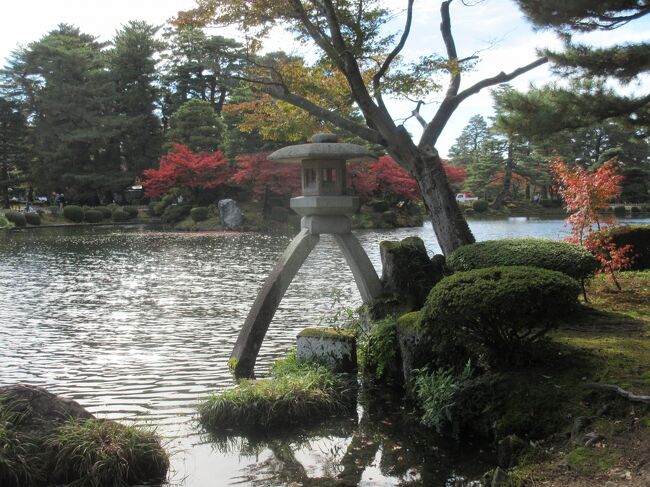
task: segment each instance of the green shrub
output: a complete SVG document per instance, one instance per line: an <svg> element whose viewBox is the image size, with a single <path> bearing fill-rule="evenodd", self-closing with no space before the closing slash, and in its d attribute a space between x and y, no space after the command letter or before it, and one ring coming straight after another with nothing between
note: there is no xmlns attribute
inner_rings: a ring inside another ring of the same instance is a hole
<svg viewBox="0 0 650 487"><path fill-rule="evenodd" d="M602 230L599 233L611 238L614 244L618 247L629 245L633 247L634 260L631 267L632 270L641 270L650 269L650 225L622 225Z"/></svg>
<svg viewBox="0 0 650 487"><path fill-rule="evenodd" d="M615 206L613 210L616 215L619 216L625 216L626 214L626 210L625 206L621 205L617 205L619 206Z"/></svg>
<svg viewBox="0 0 650 487"><path fill-rule="evenodd" d="M592 276L598 267L598 261L586 250L582 247L564 242L541 239L525 238L507 239L485 241L463 246L451 254L447 260L448 267L455 271L465 271L496 266L529 266L562 272L576 279L581 280Z"/></svg>
<svg viewBox="0 0 650 487"><path fill-rule="evenodd" d="M3 215L0 215L0 229L9 229L14 227L14 224Z"/></svg>
<svg viewBox="0 0 650 487"><path fill-rule="evenodd" d="M397 339L397 320L392 315L380 321L374 323L367 338L363 351L363 360L364 372L372 372L375 377L380 378L389 378L392 371L393 364L397 357L398 344Z"/></svg>
<svg viewBox="0 0 650 487"><path fill-rule="evenodd" d="M54 469L50 476L55 483L77 483L82 481L84 485L102 486L131 485L165 479L169 464L169 458L160 445L159 438L152 432L133 426L125 426L111 421L91 419L93 420L70 420L55 431L45 442L54 460Z"/></svg>
<svg viewBox="0 0 650 487"><path fill-rule="evenodd" d="M445 278L432 289L423 308L419 326L430 338L433 345L433 366L461 368L469 360L478 365L481 359L487 359L487 365L499 365L516 362L520 359L527 346L558 325L558 320L573 312L577 307L577 297L581 289L576 281L562 273L533 267L517 266L504 266L460 272Z"/></svg>
<svg viewBox="0 0 650 487"><path fill-rule="evenodd" d="M472 209L476 212L480 213L484 212L488 210L488 202L484 200L477 200L472 203Z"/></svg>
<svg viewBox="0 0 650 487"><path fill-rule="evenodd" d="M207 429L211 431L233 430L247 432L258 432L283 427L317 421L331 415L353 410L356 403L356 395L351 393L347 379L342 375L334 373L326 367L307 363L297 363L294 352L286 359L277 362L272 368L270 378L254 380L243 380L234 388L211 396L199 406L200 423Z"/></svg>
<svg viewBox="0 0 650 487"><path fill-rule="evenodd" d="M182 220L188 216L191 210L191 206L187 205L180 205L172 205L166 208L163 214L161 219L163 223L171 224L176 223Z"/></svg>
<svg viewBox="0 0 650 487"><path fill-rule="evenodd" d="M192 208L190 212L190 215L193 221L198 222L205 221L208 217L209 211L207 207L195 207L197 208Z"/></svg>
<svg viewBox="0 0 650 487"><path fill-rule="evenodd" d="M134 206L124 206L120 208L129 215L129 219L133 219L138 217L139 211L138 207Z"/></svg>
<svg viewBox="0 0 650 487"><path fill-rule="evenodd" d="M172 195L165 195L160 201L156 202L151 202L149 206L150 210L154 216L161 216L169 206L170 206L176 201L176 197Z"/></svg>
<svg viewBox="0 0 650 487"><path fill-rule="evenodd" d="M39 214L37 213L32 212L28 212L24 214L26 221L29 225L37 226L41 225L41 218Z"/></svg>
<svg viewBox="0 0 650 487"><path fill-rule="evenodd" d="M123 210L119 208L112 213L112 218L114 222L124 222L128 221L132 218L131 217L128 213Z"/></svg>
<svg viewBox="0 0 650 487"><path fill-rule="evenodd" d="M633 206L630 211L631 211L632 214L637 214L641 212L641 209L637 206Z"/></svg>
<svg viewBox="0 0 650 487"><path fill-rule="evenodd" d="M113 210L110 208L106 206L97 206L92 209L101 212L102 214L103 219L108 219L112 218L112 216Z"/></svg>
<svg viewBox="0 0 650 487"><path fill-rule="evenodd" d="M10 210L5 212L5 218L10 222L17 227L25 227L27 223L26 219L23 213L14 210Z"/></svg>
<svg viewBox="0 0 650 487"><path fill-rule="evenodd" d="M84 216L85 221L89 223L96 223L100 222L104 219L104 215L101 211L94 209L89 209L85 211Z"/></svg>
<svg viewBox="0 0 650 487"><path fill-rule="evenodd" d="M84 218L84 213L83 209L79 206L75 205L69 205L64 207L63 211L63 215L66 219L76 223L81 223Z"/></svg>

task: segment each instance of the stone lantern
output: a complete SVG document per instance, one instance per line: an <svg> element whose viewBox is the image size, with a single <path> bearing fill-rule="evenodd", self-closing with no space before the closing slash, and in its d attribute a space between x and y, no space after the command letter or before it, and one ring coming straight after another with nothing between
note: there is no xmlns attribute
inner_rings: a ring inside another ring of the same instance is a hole
<svg viewBox="0 0 650 487"><path fill-rule="evenodd" d="M361 146L347 143L339 143L333 134L317 134L312 137L312 143L286 147L271 154L267 159L282 162L293 162L302 164L302 196L291 199L290 207L301 216L301 232L294 238L265 282L256 299L241 330L229 363L238 377L252 377L256 358L269 325L285 292L297 272L318 242L320 234L332 234L352 272L363 301L368 304L381 295L382 289L378 276L367 255L356 238L351 232L351 223L348 215L354 213L360 204L358 198L346 194L346 163L352 161L365 161L374 159L373 155Z"/></svg>

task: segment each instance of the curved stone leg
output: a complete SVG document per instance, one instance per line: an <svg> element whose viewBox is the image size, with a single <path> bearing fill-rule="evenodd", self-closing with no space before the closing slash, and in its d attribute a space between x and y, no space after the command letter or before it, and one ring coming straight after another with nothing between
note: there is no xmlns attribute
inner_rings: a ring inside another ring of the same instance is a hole
<svg viewBox="0 0 650 487"><path fill-rule="evenodd" d="M230 364L234 371L236 377L252 377L256 359L264 337L280 302L292 280L319 240L319 236L311 234L305 229L298 234L287 248L266 280L253 305L241 330L231 356Z"/></svg>
<svg viewBox="0 0 650 487"><path fill-rule="evenodd" d="M345 234L334 234L334 239L343 253L347 263L351 269L360 294L364 303L368 304L378 297L382 294L382 286L376 272L365 251L362 247L357 238L351 233Z"/></svg>

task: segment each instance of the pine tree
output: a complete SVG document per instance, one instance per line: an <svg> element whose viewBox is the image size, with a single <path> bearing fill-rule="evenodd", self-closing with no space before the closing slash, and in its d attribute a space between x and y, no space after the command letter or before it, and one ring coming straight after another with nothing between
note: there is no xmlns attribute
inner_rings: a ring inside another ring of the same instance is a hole
<svg viewBox="0 0 650 487"><path fill-rule="evenodd" d="M25 145L25 138L27 134L27 127L25 118L21 112L19 107L16 103L0 98L0 194L2 207L6 208L10 208L9 191L9 187L13 186L21 181L21 173L26 170L26 164L28 156L27 149Z"/></svg>
<svg viewBox="0 0 650 487"><path fill-rule="evenodd" d="M141 174L144 169L154 167L160 158L162 139L162 129L160 119L154 114L159 96L157 86L156 56L162 48L162 44L154 39L158 28L143 22L130 22L115 34L113 48L108 54L110 73L116 89L114 109L120 120L119 133L113 142L117 142L122 169L126 177L131 180Z"/></svg>

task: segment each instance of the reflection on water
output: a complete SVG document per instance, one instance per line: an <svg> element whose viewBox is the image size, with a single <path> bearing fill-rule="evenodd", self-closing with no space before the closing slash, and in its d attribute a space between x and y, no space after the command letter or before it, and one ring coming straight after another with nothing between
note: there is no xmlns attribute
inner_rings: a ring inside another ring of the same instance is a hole
<svg viewBox="0 0 650 487"><path fill-rule="evenodd" d="M262 283L291 237L232 233L165 233L143 228L92 228L46 228L0 234L0 385L22 382L42 385L56 393L72 397L98 415L121 420L146 419L168 438L173 452L174 483L189 486L250 484L260 470L280 468L276 462L301 463L308 478L330 476L344 465L337 455L320 458L319 450L348 452L355 438L364 438L374 420L364 412L353 433L311 438L304 447L269 444L260 451L217 451L199 435L192 418L195 404L209 392L232 386L226 363L240 327ZM261 370L292 345L300 329L317 324L331 307L330 289L337 288L343 303L359 304L352 276L331 238L324 236L291 285L271 325L258 362ZM419 448L421 455L434 455L417 461L408 455L398 475L385 468L387 458L395 453L380 442L374 451L372 461L360 460L361 481L369 485L394 485L402 481L417 486L425 463L442 461L443 449ZM568 232L560 221L514 220L472 222L472 229L479 240L517 236L563 237ZM430 225L423 228L358 232L359 237L375 266L379 267L379 241L421 235L431 253L438 251ZM399 431L384 425L370 434L375 442L378 434L397 439ZM413 480L403 476L412 471Z"/></svg>

